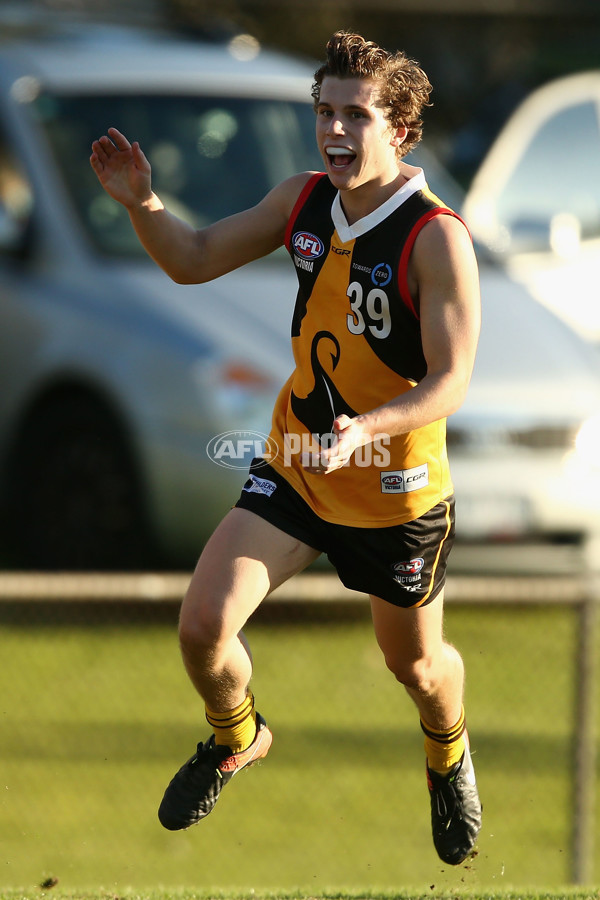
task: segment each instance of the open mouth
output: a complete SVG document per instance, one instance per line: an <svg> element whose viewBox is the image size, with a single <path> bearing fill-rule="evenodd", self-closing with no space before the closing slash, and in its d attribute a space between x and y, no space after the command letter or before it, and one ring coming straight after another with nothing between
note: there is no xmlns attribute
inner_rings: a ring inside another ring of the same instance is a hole
<svg viewBox="0 0 600 900"><path fill-rule="evenodd" d="M332 168L342 170L350 166L356 157L356 154L346 148L336 147L328 147L326 150L327 157Z"/></svg>

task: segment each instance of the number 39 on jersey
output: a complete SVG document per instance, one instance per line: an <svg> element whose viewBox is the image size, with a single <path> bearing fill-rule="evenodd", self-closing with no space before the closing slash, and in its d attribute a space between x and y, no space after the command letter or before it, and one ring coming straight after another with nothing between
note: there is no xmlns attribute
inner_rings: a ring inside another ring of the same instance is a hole
<svg viewBox="0 0 600 900"><path fill-rule="evenodd" d="M376 287L366 292L361 284L355 281L349 285L347 292L350 302L351 311L347 316L347 327L351 334L362 335L367 328L373 336L380 339L384 339L388 337L391 331L391 316L388 296L384 290Z"/></svg>

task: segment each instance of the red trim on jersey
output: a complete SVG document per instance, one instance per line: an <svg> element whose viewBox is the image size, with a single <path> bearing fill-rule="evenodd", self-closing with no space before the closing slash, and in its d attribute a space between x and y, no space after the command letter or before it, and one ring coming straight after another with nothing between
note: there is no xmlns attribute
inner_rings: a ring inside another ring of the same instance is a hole
<svg viewBox="0 0 600 900"><path fill-rule="evenodd" d="M422 227L438 215L450 215L458 219L465 227L470 234L468 227L461 217L449 208L443 207L435 207L426 213L416 222L408 236L401 254L398 269L398 285L400 294L406 306L413 314L417 320L421 319L417 311L414 300L409 291L407 274L410 255L417 237Z"/></svg>
<svg viewBox="0 0 600 900"><path fill-rule="evenodd" d="M291 240L293 227L297 217L302 207L310 194L316 185L322 178L326 177L326 173L315 173L308 180L302 190L295 204L288 221L285 233L285 245L289 252L291 249Z"/></svg>

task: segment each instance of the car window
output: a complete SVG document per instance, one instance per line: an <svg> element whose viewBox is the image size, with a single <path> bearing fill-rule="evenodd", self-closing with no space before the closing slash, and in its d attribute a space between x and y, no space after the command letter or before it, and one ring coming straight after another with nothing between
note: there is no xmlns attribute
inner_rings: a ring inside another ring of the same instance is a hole
<svg viewBox="0 0 600 900"><path fill-rule="evenodd" d="M125 211L100 190L88 162L91 142L113 125L123 131L130 139L139 141L153 168L153 187L171 211L199 227L257 203L275 184L295 172L323 167L316 148L314 112L311 104L277 100L194 96L51 96L42 94L35 102L35 111L44 128L63 179L86 229L98 248L107 253L129 256L143 255Z"/></svg>
<svg viewBox="0 0 600 900"><path fill-rule="evenodd" d="M545 122L528 145L498 200L498 218L500 226L505 226L514 238L518 240L519 231L528 232L534 239L536 230L548 241L554 225L567 217L575 217L581 237L600 235L600 135L596 105L591 102L585 102L563 109Z"/></svg>

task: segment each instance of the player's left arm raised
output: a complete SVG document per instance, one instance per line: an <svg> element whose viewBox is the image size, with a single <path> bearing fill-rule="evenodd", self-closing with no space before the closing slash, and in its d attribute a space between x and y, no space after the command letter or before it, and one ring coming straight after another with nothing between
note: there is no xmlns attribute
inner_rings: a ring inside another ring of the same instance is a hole
<svg viewBox="0 0 600 900"><path fill-rule="evenodd" d="M439 215L424 226L414 245L409 266L409 280L412 292L418 299L423 349L427 365L427 374L414 388L372 411L351 419L346 416L340 417L333 426L339 440L329 450L322 453L320 471L331 472L340 467L358 447L374 440L376 435L385 434L391 436L411 431L454 413L464 401L472 373L480 327L481 312L478 270L471 239L463 223L452 215Z"/></svg>

